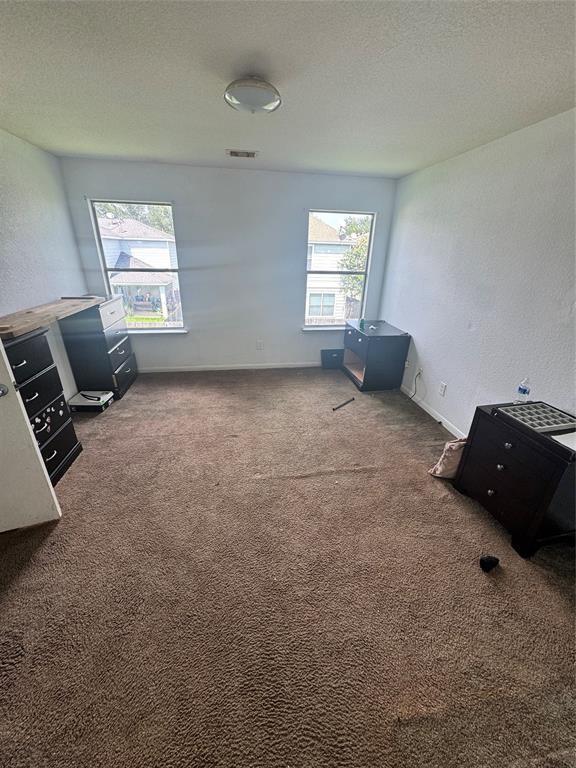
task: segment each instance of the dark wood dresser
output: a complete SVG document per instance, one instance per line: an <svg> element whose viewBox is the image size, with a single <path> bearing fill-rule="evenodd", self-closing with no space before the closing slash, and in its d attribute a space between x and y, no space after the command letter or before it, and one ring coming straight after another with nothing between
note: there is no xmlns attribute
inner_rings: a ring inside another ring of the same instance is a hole
<svg viewBox="0 0 576 768"><path fill-rule="evenodd" d="M108 390L113 392L115 400L121 398L136 379L137 373L137 363L131 347L127 329L122 297L116 297L60 320L59 323L73 373L79 390Z"/></svg>
<svg viewBox="0 0 576 768"><path fill-rule="evenodd" d="M27 413L45 465L53 485L57 483L82 450L82 446L76 436L67 404L62 389L62 385L45 335L48 329L41 328L11 340L3 340L6 352L14 377L14 381Z"/></svg>
<svg viewBox="0 0 576 768"><path fill-rule="evenodd" d="M479 501L512 535L512 545L521 556L530 557L542 544L562 540L574 541L575 521L575 454L572 449L556 441L548 434L540 433L497 411L501 407L513 404L483 405L477 408L454 484L458 491Z"/></svg>
<svg viewBox="0 0 576 768"><path fill-rule="evenodd" d="M383 321L366 321L361 329L359 321L347 321L344 333L344 347L343 370L361 391L385 390L399 388L403 378L408 350L411 338L409 334Z"/></svg>

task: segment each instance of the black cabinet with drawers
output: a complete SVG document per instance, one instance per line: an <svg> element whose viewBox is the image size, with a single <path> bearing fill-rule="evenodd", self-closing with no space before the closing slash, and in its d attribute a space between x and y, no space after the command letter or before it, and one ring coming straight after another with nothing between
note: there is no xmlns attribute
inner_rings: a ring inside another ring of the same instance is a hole
<svg viewBox="0 0 576 768"><path fill-rule="evenodd" d="M44 462L53 485L57 483L82 450L82 445L77 439L63 392L59 375L53 360L46 336L47 329L43 328L10 340L4 340L7 357L12 369L14 381L27 413Z"/></svg>
<svg viewBox="0 0 576 768"><path fill-rule="evenodd" d="M361 329L359 321L347 321L344 333L344 349L343 370L361 391L394 389L400 387L404 373L406 359L411 338L409 334L383 321L364 321Z"/></svg>
<svg viewBox="0 0 576 768"><path fill-rule="evenodd" d="M512 545L522 556L529 557L544 543L561 540L574 540L575 518L575 454L572 449L554 440L551 435L540 433L500 413L497 409L511 404L481 406L477 408L454 484L457 490L479 501L512 535Z"/></svg>
<svg viewBox="0 0 576 768"><path fill-rule="evenodd" d="M126 325L122 297L116 297L100 304L60 320L59 323L69 359L79 390L108 390L113 392L115 399L121 398L137 377L137 366L135 357L132 351Z"/></svg>

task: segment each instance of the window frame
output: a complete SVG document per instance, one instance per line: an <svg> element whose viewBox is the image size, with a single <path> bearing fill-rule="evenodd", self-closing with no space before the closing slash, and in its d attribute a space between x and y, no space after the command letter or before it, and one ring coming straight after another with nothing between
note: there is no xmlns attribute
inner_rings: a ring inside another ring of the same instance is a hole
<svg viewBox="0 0 576 768"><path fill-rule="evenodd" d="M106 291L109 296L114 296L109 277L110 272L117 273L121 272L156 273L161 272L176 273L180 287L180 266L175 232L176 228L174 216L174 204L170 201L150 201L103 198L87 198L87 202L101 269ZM174 239L178 268L157 269L153 268L132 269L120 268L108 268L96 213L95 206L99 203L107 203L133 205L166 206L170 207L174 231ZM165 326L154 328L135 328L127 327L127 333L159 333L168 332L177 333L186 331L183 318L180 326ZM180 309L183 317L182 293L179 287Z"/></svg>
<svg viewBox="0 0 576 768"><path fill-rule="evenodd" d="M363 211L337 210L331 209L311 208L307 210L307 227L306 232L309 232L310 215L316 213L329 213L346 215L371 216L371 223L365 269L363 271L351 270L314 270L308 269L308 264L311 258L314 254L314 246L310 257L308 254L309 242L307 238L306 285L304 315L304 330L342 330L346 325L325 325L310 323L306 322L308 315L307 311L308 307L308 275L312 274L327 275L361 275L364 277L362 294L360 302L360 317L363 317L365 306L369 273L372 257L373 243L377 212ZM314 293L319 293L319 290L315 290Z"/></svg>

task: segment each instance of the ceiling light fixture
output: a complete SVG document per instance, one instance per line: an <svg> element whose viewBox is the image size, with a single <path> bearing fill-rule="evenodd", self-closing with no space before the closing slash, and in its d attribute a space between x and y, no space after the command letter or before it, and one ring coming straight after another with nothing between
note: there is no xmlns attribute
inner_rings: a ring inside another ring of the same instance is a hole
<svg viewBox="0 0 576 768"><path fill-rule="evenodd" d="M251 76L233 81L226 89L224 93L224 101L235 110L256 113L270 113L279 108L282 102L278 90L270 83L256 76Z"/></svg>

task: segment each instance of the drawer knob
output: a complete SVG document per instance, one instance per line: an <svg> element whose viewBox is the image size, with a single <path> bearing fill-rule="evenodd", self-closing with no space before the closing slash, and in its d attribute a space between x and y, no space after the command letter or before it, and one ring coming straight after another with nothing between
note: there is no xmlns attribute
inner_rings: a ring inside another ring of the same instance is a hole
<svg viewBox="0 0 576 768"><path fill-rule="evenodd" d="M487 491L487 495L491 497L493 497L495 494L495 490L491 489L488 489Z"/></svg>
<svg viewBox="0 0 576 768"><path fill-rule="evenodd" d="M50 457L46 457L46 461L50 461L54 459L56 456L58 452L57 450L54 450Z"/></svg>
<svg viewBox="0 0 576 768"><path fill-rule="evenodd" d="M505 467L503 464L497 464L496 467L497 471L501 472L504 471Z"/></svg>
<svg viewBox="0 0 576 768"><path fill-rule="evenodd" d="M46 422L40 429L36 430L36 434L38 434L44 431L48 427L48 423Z"/></svg>
<svg viewBox="0 0 576 768"><path fill-rule="evenodd" d="M352 333L353 332L349 330L347 333L349 334L347 335L351 335Z"/></svg>
<svg viewBox="0 0 576 768"><path fill-rule="evenodd" d="M359 342L357 343L361 343L362 342L362 338L360 337L359 336L357 340Z"/></svg>
<svg viewBox="0 0 576 768"><path fill-rule="evenodd" d="M131 372L131 368L129 368L125 370L125 373L129 373Z"/></svg>
<svg viewBox="0 0 576 768"><path fill-rule="evenodd" d="M504 444L504 448L507 450L511 450L513 446L513 444L509 442L505 442Z"/></svg>
<svg viewBox="0 0 576 768"><path fill-rule="evenodd" d="M118 351L118 354L121 355L125 354L125 350L123 349L122 349Z"/></svg>
<svg viewBox="0 0 576 768"><path fill-rule="evenodd" d="M19 363L12 366L12 367L14 370L23 366L27 364L27 360L24 359Z"/></svg>
<svg viewBox="0 0 576 768"><path fill-rule="evenodd" d="M37 391L34 395L29 398L25 398L25 402L27 403L31 402L37 398L39 397L39 393Z"/></svg>

